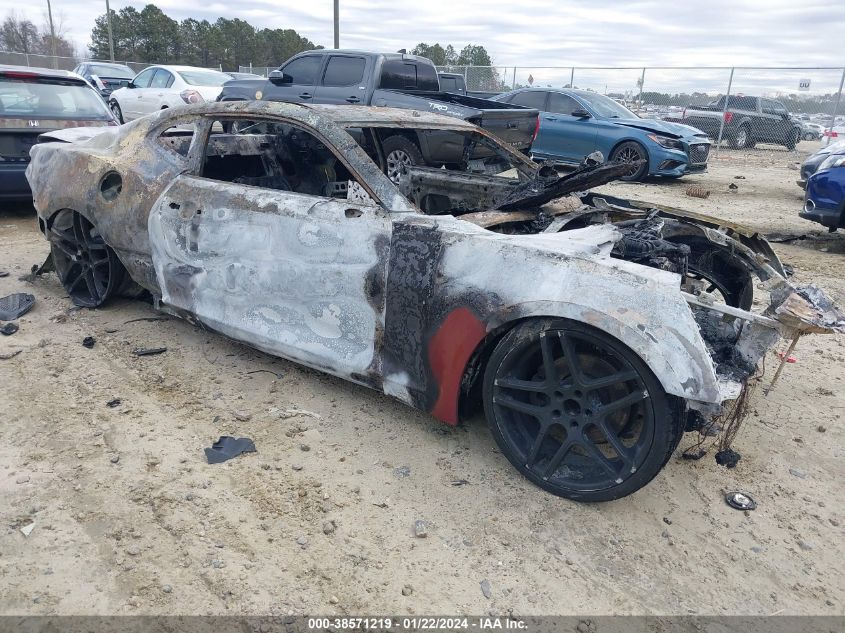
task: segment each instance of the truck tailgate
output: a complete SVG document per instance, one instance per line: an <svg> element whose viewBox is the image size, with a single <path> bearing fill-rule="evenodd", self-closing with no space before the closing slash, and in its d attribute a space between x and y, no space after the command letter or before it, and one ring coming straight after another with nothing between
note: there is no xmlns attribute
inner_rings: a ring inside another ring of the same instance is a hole
<svg viewBox="0 0 845 633"><path fill-rule="evenodd" d="M373 94L373 105L382 105L418 109L463 119L485 129L516 149L528 148L531 144L539 114L538 110L481 98L445 92L423 91L403 91L379 89Z"/></svg>

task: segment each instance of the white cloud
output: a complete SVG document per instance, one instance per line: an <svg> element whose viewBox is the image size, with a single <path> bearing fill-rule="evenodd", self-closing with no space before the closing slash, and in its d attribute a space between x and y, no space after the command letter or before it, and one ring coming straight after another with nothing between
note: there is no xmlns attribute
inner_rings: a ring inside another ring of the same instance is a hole
<svg viewBox="0 0 845 633"><path fill-rule="evenodd" d="M469 43L484 44L497 64L508 66L692 66L827 66L845 63L836 46L845 30L845 3L837 0L710 0L696 3L664 0L591 0L590 4L562 3L555 0L535 0L525 3L503 0L429 1L421 3L374 3L369 0L341 0L341 46L392 51L422 42L452 44L459 48ZM156 4L175 19L195 18L240 17L259 27L293 28L316 43L332 45L332 0L305 3L288 0L241 0L235 3L205 3L198 0L161 0ZM105 11L105 1L52 0L54 14L61 15L70 36L80 45L87 44L95 17ZM797 85L799 74L813 77L815 87L838 87L838 73L794 71L770 79L786 89ZM699 75L701 83L722 85L726 73L690 70L673 74L689 82ZM0 16L14 9L41 23L41 6L23 9L16 0L0 0ZM534 77L559 84L567 73L536 70ZM115 11L128 4L140 9L145 3L115 0L110 4ZM661 83L660 73L656 71L645 79ZM606 73L594 81L617 81ZM618 80L630 86L628 74ZM587 82L589 75L585 70L580 76ZM665 72L665 82L676 81Z"/></svg>

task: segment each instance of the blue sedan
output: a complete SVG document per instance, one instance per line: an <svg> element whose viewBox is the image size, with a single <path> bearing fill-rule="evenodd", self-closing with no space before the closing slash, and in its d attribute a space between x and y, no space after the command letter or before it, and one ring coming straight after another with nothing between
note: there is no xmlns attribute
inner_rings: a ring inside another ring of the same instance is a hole
<svg viewBox="0 0 845 633"><path fill-rule="evenodd" d="M535 159L550 160L577 165L587 155L598 150L610 161L631 161L646 159L647 163L623 177L624 180L640 180L650 175L679 177L690 171L706 169L711 144L706 135L694 127L652 119L643 119L609 97L586 90L529 88L496 95L495 100L531 107L541 111L539 129L531 148L531 154Z"/></svg>
<svg viewBox="0 0 845 633"><path fill-rule="evenodd" d="M845 225L845 160L845 150L838 153L832 154L822 162L817 171L807 179L804 209L799 215L803 218L817 222L829 228L831 232Z"/></svg>

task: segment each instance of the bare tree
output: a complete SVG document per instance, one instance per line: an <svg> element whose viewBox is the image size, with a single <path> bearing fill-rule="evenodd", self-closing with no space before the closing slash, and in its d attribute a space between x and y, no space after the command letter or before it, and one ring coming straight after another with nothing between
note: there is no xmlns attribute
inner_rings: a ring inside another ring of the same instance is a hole
<svg viewBox="0 0 845 633"><path fill-rule="evenodd" d="M41 35L37 27L30 20L20 17L14 12L10 12L3 21L0 27L0 47L6 51L33 54L39 52L39 48L41 43Z"/></svg>

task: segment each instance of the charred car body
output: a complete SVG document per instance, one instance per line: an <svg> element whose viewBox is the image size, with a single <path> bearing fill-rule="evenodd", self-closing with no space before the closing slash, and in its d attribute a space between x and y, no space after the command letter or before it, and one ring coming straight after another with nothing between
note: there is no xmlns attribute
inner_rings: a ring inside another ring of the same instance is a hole
<svg viewBox="0 0 845 633"><path fill-rule="evenodd" d="M507 458L529 479L553 493L581 500L607 500L630 494L654 478L676 447L691 415L720 414L723 403L738 395L760 357L779 336L836 327L784 280L776 257L758 237L700 218L591 195L573 195L627 172L626 164L589 164L562 178L550 167L540 168L481 129L454 118L406 110L245 102L208 104L166 111L87 138L80 132L56 132L34 148L28 173L43 234L50 240L55 270L76 304L95 308L130 284L149 290L160 308L264 350L381 391L454 425L471 404L480 400L493 433ZM396 186L385 174L381 141L398 129L462 138L463 161L440 169L411 167ZM750 288L735 292L726 281L740 273L758 275L774 292L768 316L743 311ZM731 265L700 270L706 257ZM723 285L732 306L714 300Z"/></svg>

